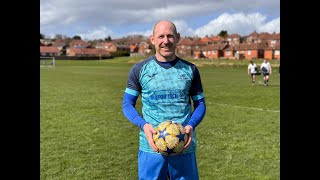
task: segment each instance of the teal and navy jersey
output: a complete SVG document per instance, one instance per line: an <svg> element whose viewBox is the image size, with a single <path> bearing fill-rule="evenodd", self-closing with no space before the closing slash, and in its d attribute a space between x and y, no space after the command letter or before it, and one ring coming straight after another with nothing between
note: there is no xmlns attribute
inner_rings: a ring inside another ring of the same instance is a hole
<svg viewBox="0 0 320 180"><path fill-rule="evenodd" d="M155 56L151 56L151 57L134 65L130 70L127 84L125 92L133 97L137 97L141 95L143 119L155 128L161 123L166 120L171 120L180 123L184 126L188 125L192 112L191 99L194 101L204 99L203 90L200 75L197 67L193 64L177 57L175 60L167 64L157 61ZM140 150L148 152L154 152L147 142L144 131L140 127ZM196 134L194 129L193 138L193 142L186 152L194 152L196 144Z"/></svg>

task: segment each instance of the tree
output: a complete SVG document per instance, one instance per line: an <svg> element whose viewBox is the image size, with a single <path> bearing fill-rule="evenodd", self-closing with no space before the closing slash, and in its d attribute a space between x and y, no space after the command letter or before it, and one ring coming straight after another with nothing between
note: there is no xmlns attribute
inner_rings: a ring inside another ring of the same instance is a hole
<svg viewBox="0 0 320 180"><path fill-rule="evenodd" d="M40 33L40 39L45 39L45 35Z"/></svg>
<svg viewBox="0 0 320 180"><path fill-rule="evenodd" d="M106 39L105 37L105 41L109 42L112 41L111 37L109 35Z"/></svg>
<svg viewBox="0 0 320 180"><path fill-rule="evenodd" d="M79 35L75 35L72 39L81 40L81 37Z"/></svg>
<svg viewBox="0 0 320 180"><path fill-rule="evenodd" d="M226 30L221 30L223 31L219 31L221 32L217 35L222 37L225 38L229 35L228 34Z"/></svg>
<svg viewBox="0 0 320 180"><path fill-rule="evenodd" d="M67 36L65 35L60 34L56 34L54 38L55 39L67 39Z"/></svg>

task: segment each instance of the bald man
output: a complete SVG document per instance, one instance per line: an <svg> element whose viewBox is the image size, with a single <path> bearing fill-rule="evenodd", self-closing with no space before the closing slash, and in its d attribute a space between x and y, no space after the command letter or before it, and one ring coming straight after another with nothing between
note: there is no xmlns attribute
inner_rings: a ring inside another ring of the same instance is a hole
<svg viewBox="0 0 320 180"><path fill-rule="evenodd" d="M138 173L139 179L190 179L195 180L199 179L196 158L196 128L203 119L206 111L205 99L199 71L197 67L193 64L176 56L175 52L181 35L177 32L176 26L171 21L161 20L154 24L153 33L150 37L151 42L155 47L156 53L150 57L134 65L129 72L128 79L123 99L122 109L126 118L140 128L139 137L138 168ZM168 151L168 155L160 154L153 140L152 135L156 133L155 129L158 125L167 120L177 122L183 125L188 136L187 142L182 153L176 154ZM139 95L141 95L142 107L142 117L135 107ZM192 112L191 98L193 102L194 109Z"/></svg>

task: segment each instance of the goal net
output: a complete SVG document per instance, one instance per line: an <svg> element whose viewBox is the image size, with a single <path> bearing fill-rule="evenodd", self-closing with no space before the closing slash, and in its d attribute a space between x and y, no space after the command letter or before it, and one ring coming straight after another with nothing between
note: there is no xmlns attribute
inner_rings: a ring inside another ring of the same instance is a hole
<svg viewBox="0 0 320 180"><path fill-rule="evenodd" d="M55 58L53 57L40 57L40 67L55 67Z"/></svg>

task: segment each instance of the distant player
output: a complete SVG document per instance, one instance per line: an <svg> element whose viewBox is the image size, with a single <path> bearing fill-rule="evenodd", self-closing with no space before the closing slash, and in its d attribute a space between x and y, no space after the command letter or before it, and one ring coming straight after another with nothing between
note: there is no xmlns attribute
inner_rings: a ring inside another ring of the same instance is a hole
<svg viewBox="0 0 320 180"><path fill-rule="evenodd" d="M252 62L251 60L248 66L248 75L252 76L251 77L252 86L256 85L255 84L256 75L258 67L257 66L254 62L253 64L253 60Z"/></svg>
<svg viewBox="0 0 320 180"><path fill-rule="evenodd" d="M263 74L264 85L267 86L268 86L269 79L269 75L273 74L272 73L272 69L270 63L265 60L267 59L264 59L262 65L261 63L260 69L262 70Z"/></svg>

